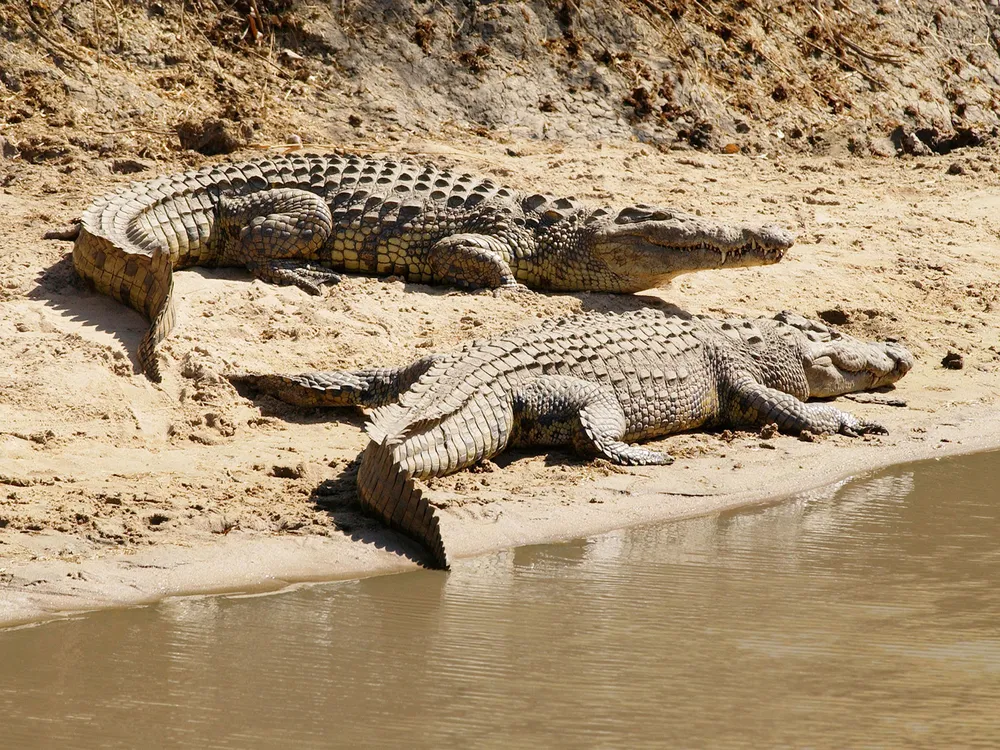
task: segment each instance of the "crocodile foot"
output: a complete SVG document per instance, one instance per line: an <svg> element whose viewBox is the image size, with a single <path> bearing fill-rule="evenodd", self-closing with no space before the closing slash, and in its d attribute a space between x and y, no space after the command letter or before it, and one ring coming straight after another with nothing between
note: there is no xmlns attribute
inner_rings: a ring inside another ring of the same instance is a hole
<svg viewBox="0 0 1000 750"><path fill-rule="evenodd" d="M323 295L322 285L339 283L344 279L343 275L318 265L297 260L269 260L264 263L248 264L248 268L257 278L274 283L296 286L312 296L319 296Z"/></svg>

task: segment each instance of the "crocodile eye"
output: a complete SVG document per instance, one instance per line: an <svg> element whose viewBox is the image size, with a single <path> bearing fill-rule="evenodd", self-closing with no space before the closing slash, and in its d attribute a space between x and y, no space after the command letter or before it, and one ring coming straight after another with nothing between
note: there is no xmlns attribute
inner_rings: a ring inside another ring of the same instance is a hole
<svg viewBox="0 0 1000 750"><path fill-rule="evenodd" d="M649 220L652 215L648 208L641 205L637 205L627 207L621 210L615 220L615 223L622 224L626 224Z"/></svg>
<svg viewBox="0 0 1000 750"><path fill-rule="evenodd" d="M671 211L663 209L657 209L653 211L651 218L652 220L663 221L671 220L676 218L676 214Z"/></svg>

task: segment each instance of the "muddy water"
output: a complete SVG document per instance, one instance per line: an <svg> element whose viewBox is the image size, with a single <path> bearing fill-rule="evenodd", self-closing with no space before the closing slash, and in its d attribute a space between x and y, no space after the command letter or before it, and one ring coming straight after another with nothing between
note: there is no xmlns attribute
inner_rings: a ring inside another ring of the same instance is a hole
<svg viewBox="0 0 1000 750"><path fill-rule="evenodd" d="M531 547L458 563L450 575L425 572L303 588L274 596L175 600L155 607L104 613L0 633L0 747L116 748L135 747L249 748L358 746L381 747L998 747L1000 737L1000 453L910 465L781 504L559 545Z"/></svg>

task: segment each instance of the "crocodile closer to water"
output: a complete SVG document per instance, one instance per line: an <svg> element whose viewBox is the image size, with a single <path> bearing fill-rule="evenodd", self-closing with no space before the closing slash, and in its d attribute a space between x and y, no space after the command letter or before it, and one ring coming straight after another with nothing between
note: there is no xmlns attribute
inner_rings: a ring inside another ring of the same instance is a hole
<svg viewBox="0 0 1000 750"><path fill-rule="evenodd" d="M671 209L636 204L619 210L587 207L571 199L519 194L488 179L408 162L362 157L306 154L223 165L133 184L94 201L84 214L72 256L77 273L100 291L139 311L152 323L137 351L141 368L152 380L161 380L155 349L174 325L172 270L192 266L244 266L260 279L297 286L318 295L322 283L340 280L336 270L385 275L396 274L416 282L448 284L470 288L528 287L547 290L633 292L662 285L677 275L704 269L777 263L794 240L787 231L773 226L743 226L723 224Z"/></svg>
<svg viewBox="0 0 1000 750"><path fill-rule="evenodd" d="M628 465L671 463L669 455L630 443L702 427L777 425L782 432L839 433L852 436L886 432L880 425L858 419L828 404L804 404L809 397L825 398L893 383L912 369L913 355L896 343L867 343L789 312L770 319L690 319L647 310L624 314L584 314L549 321L490 340L472 341L454 353L429 355L405 367L293 375L231 375L232 382L301 406L377 406L366 428L371 440L363 454L357 481L362 505L394 528L421 542L430 552L435 567L449 567L437 518L413 479L447 475L499 454L507 445L573 445L578 451Z"/></svg>

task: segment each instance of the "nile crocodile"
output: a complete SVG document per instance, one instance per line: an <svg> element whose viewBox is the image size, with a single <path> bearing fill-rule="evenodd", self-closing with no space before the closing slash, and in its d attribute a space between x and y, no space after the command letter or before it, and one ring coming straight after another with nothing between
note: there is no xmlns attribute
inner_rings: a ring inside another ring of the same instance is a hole
<svg viewBox="0 0 1000 750"><path fill-rule="evenodd" d="M586 207L572 200L537 194L523 196L491 180L402 161L335 155L297 155L223 165L137 183L96 200L83 215L73 254L76 271L100 291L141 312L152 322L138 350L140 366L154 380L161 379L154 349L173 328L172 270L192 266L244 266L260 279L297 286L312 294L320 293L320 284L340 279L335 270L403 276L412 281L483 289L522 285L546 290L632 292L662 285L679 274L710 268L759 265L777 262L794 240L788 232L773 226L740 226L723 224L671 209L636 204L620 210Z"/></svg>
<svg viewBox="0 0 1000 750"><path fill-rule="evenodd" d="M363 455L357 485L363 506L391 525L429 548L435 567L448 566L436 515L412 479L446 475L498 454L508 445L572 445L579 451L627 465L671 463L669 455L630 443L700 427L776 424L783 432L839 433L852 436L886 432L880 425L856 418L830 405L803 403L810 397L825 398L893 383L912 369L913 357L897 343L867 343L786 311L770 319L689 319L649 310L623 314L584 314L550 321L494 339L469 342L455 353L430 355L404 367L295 375L232 375L232 381L292 403L313 406L377 406L366 428L371 440Z"/></svg>

